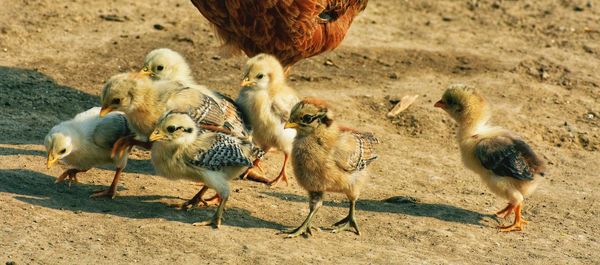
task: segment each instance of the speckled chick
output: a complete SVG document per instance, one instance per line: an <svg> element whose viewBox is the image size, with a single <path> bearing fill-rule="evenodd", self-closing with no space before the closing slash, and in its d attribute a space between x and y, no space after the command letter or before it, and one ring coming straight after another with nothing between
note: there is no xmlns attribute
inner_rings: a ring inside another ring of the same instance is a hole
<svg viewBox="0 0 600 265"><path fill-rule="evenodd" d="M254 159L259 158L264 154L262 150L254 146L251 142L222 133L203 130L198 128L195 121L187 113L167 112L160 120L156 128L150 136L150 140L154 142L152 149L152 162L159 174L165 177L175 179L184 179L200 181L217 192L221 200L216 212L211 221L198 223L195 225L212 225L217 228L221 225L221 221L225 205L230 195L229 180L238 176L250 167Z"/></svg>

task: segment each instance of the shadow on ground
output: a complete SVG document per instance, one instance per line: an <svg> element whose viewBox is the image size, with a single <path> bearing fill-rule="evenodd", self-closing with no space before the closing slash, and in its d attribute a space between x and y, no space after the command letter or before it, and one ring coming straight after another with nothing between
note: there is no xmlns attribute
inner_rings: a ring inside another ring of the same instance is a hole
<svg viewBox="0 0 600 265"><path fill-rule="evenodd" d="M69 188L65 185L54 183L55 178L38 172L22 169L11 169L7 170L0 170L0 192L16 194L15 198L23 202L44 207L61 210L108 214L135 219L162 218L166 220L192 223L207 220L212 217L215 208L197 208L192 211L184 211L180 210L159 201L165 199L176 200L180 198L173 196L160 196L156 195L138 196L118 196L113 200L101 198L97 199L92 199L88 196L94 191L108 188L103 186L78 183ZM226 208L224 224L247 228L263 228L282 229L282 225L252 216L248 211L237 208Z"/></svg>
<svg viewBox="0 0 600 265"><path fill-rule="evenodd" d="M3 130L3 143L43 143L43 138L50 128L59 122L74 117L76 114L99 104L98 97L80 91L76 89L58 84L50 77L34 70L0 66L0 112L4 116L0 121L0 126Z"/></svg>
<svg viewBox="0 0 600 265"><path fill-rule="evenodd" d="M484 218L494 218L494 215L483 214L450 205L433 203L435 204L421 203L413 198L400 196L396 196L383 200L371 200L359 199L357 202L357 210L376 212L382 212L404 214L414 216L435 218L443 221L454 222L483 226L482 222ZM294 194L275 192L264 192L263 194L288 201L301 202L308 202L307 197ZM340 202L324 201L323 205L327 206L348 208L348 202Z"/></svg>

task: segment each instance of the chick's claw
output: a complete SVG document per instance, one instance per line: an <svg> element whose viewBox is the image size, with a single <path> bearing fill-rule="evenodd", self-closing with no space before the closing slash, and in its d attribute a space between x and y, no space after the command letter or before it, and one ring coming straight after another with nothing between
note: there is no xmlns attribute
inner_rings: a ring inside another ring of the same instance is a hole
<svg viewBox="0 0 600 265"><path fill-rule="evenodd" d="M354 219L355 218L349 217L347 217L334 224L334 227L337 227L331 232L334 233L338 233L344 231L351 231L354 229L356 231L352 231L357 234L357 235L361 235L358 225Z"/></svg>
<svg viewBox="0 0 600 265"><path fill-rule="evenodd" d="M59 176L55 181L55 183L59 183L67 179L68 183L68 187L70 188L72 183L78 183L77 173L88 171L86 170L68 169Z"/></svg>
<svg viewBox="0 0 600 265"><path fill-rule="evenodd" d="M107 189L109 190L102 190L93 192L90 196L90 198L94 198L105 197L112 199L114 199L116 195L116 191L111 189Z"/></svg>
<svg viewBox="0 0 600 265"><path fill-rule="evenodd" d="M297 228L281 231L284 233L289 234L285 237L288 238L294 238L302 235L311 236L313 235L313 231L321 232L321 229L317 227L310 225L303 225Z"/></svg>

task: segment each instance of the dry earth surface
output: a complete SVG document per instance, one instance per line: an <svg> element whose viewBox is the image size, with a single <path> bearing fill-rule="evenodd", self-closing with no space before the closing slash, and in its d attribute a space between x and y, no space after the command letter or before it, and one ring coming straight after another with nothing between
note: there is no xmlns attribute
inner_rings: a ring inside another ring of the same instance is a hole
<svg viewBox="0 0 600 265"><path fill-rule="evenodd" d="M236 97L245 57L217 58L219 43L208 24L189 1L4 0L0 10L0 157L0 261L20 264L197 263L378 264L600 264L599 182L600 178L600 4L595 1L548 0L499 1L483 0L423 0L419 1L371 0L366 10L356 20L341 46L335 51L300 62L294 68L289 83L304 96L319 96L332 102L338 118L344 124L374 132L383 142L379 147L380 159L371 165L372 179L363 192L357 206L363 236L350 233L332 234L326 229L347 213L347 203L343 195L330 194L314 222L325 229L311 238L284 239L279 230L299 225L307 213L306 194L291 177L290 185L272 188L246 181L234 181L223 227L218 230L190 225L213 215L214 207L181 211L168 206L193 196L199 185L188 181L174 182L154 175L147 151L136 151L119 188L119 196L113 200L87 198L92 191L108 186L112 178L110 168L89 170L73 187L53 183L61 168L46 169L42 138L53 125L95 105L104 80L117 73L139 69L145 53L157 47L169 47L186 55L199 82ZM522 134L548 163L548 175L536 193L526 201L524 215L529 222L524 232L500 233L495 226L509 222L489 215L506 204L487 190L477 177L462 166L454 136L456 125L441 110L431 107L450 83L465 83L483 90L494 107L493 122ZM411 94L420 95L415 104L392 120L384 116L398 98ZM266 161L269 177L274 177L283 155L273 151Z"/></svg>

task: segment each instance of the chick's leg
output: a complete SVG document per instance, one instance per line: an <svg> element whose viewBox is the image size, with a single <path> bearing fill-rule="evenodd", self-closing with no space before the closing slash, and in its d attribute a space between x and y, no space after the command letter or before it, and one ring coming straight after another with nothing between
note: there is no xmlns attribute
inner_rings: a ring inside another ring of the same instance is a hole
<svg viewBox="0 0 600 265"><path fill-rule="evenodd" d="M220 226L222 222L222 218L224 211L226 202L227 202L229 196L229 192L228 187L227 189L220 192L218 191L219 197L220 195L221 200L213 217L211 221L205 221L192 224L195 226L211 226L218 229Z"/></svg>
<svg viewBox="0 0 600 265"><path fill-rule="evenodd" d="M253 167L249 168L242 174L241 179L246 179L257 182L262 183L269 184L270 180L264 177L262 174L264 171L260 165L260 159L256 159L253 163ZM258 173L256 169L259 169L262 173Z"/></svg>
<svg viewBox="0 0 600 265"><path fill-rule="evenodd" d="M280 180L281 181L284 181L288 186L288 178L286 174L286 166L289 159L289 155L286 153L284 153L284 160L282 168L279 175L276 178L269 182L270 187L271 186L274 186L278 184Z"/></svg>
<svg viewBox="0 0 600 265"><path fill-rule="evenodd" d="M202 197L207 190L208 190L208 186L204 185L203 185L199 192L191 199L180 205L179 206L180 209L185 210L190 208L189 206L195 207L196 206L200 203L204 204L204 206L208 206L210 205L217 204L220 202L220 198L218 194L206 200L202 199Z"/></svg>
<svg viewBox="0 0 600 265"><path fill-rule="evenodd" d="M521 209L522 211L522 203L518 203L514 208L515 218L513 224L512 224L508 226L503 226L499 227L501 232L521 231L524 229L524 225L528 223L528 222L523 219L522 218Z"/></svg>
<svg viewBox="0 0 600 265"><path fill-rule="evenodd" d="M82 173L87 171L87 169L83 170L75 169L68 169L59 176L55 181L55 183L59 183L65 180L66 178L68 181L68 186L71 187L71 185L74 181L74 183L78 183L77 175L76 174L81 172Z"/></svg>
<svg viewBox="0 0 600 265"><path fill-rule="evenodd" d="M91 198L98 197L108 197L112 199L116 196L116 191L117 187L120 177L121 171L122 173L122 168L118 167L116 169L115 175L112 182L110 187L108 190L104 190L96 191L90 195Z"/></svg>
<svg viewBox="0 0 600 265"><path fill-rule="evenodd" d="M123 155L131 150L133 146L139 146L146 149L151 149L153 143L149 142L143 142L135 139L135 135L128 135L130 136L126 136L119 139L114 143L113 148L111 152L111 157L115 157L117 156L122 157Z"/></svg>
<svg viewBox="0 0 600 265"><path fill-rule="evenodd" d="M355 229L355 233L358 235L362 234L360 233L358 225L355 220L355 212L356 200L352 199L350 202L349 212L348 216L341 220L335 223L334 225L336 228L331 232L336 233L343 231L347 231L350 230Z"/></svg>
<svg viewBox="0 0 600 265"><path fill-rule="evenodd" d="M512 212L515 207L516 206L510 203L506 206L506 207L496 213L496 216L501 218L505 218L509 216Z"/></svg>
<svg viewBox="0 0 600 265"><path fill-rule="evenodd" d="M289 230L283 232L289 234L286 238L293 238L302 235L312 236L312 230L314 229L320 232L320 229L313 226L311 223L314 216L318 210L322 205L323 192L309 192L309 207L310 211L307 217L303 223L297 228Z"/></svg>

